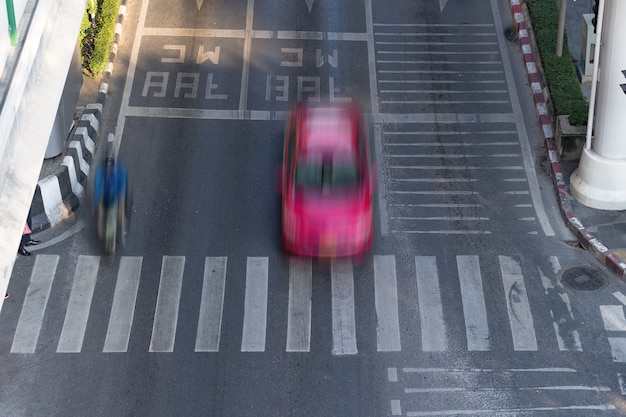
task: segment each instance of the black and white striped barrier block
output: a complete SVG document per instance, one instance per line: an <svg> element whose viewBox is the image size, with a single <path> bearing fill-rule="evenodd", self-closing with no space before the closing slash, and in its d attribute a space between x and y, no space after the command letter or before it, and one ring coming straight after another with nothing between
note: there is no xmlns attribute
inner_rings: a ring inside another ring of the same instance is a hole
<svg viewBox="0 0 626 417"><path fill-rule="evenodd" d="M41 179L37 184L31 207L32 231L40 231L55 225L70 217L78 207L86 189L91 165L94 157L100 122L102 115L102 104L88 104L84 110L68 145L62 162L53 174Z"/></svg>

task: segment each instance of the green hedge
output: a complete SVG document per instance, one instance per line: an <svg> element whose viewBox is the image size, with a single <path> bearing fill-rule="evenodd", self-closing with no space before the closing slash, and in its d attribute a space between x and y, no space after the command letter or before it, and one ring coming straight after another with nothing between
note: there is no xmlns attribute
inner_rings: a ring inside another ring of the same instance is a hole
<svg viewBox="0 0 626 417"><path fill-rule="evenodd" d="M538 48L555 112L559 115L569 115L570 123L574 125L586 125L588 115L588 103L581 90L579 81L574 64L569 55L567 43L567 39L564 40L563 50L564 54L560 57L556 55L558 20L558 9L557 0L526 0L529 10Z"/></svg>
<svg viewBox="0 0 626 417"><path fill-rule="evenodd" d="M82 65L85 73L95 78L101 76L109 60L110 48L112 42L115 34L115 26L117 21L120 3L120 0L96 0L92 1L88 0L81 25L79 39L81 46ZM95 22L91 22L91 12L95 13Z"/></svg>

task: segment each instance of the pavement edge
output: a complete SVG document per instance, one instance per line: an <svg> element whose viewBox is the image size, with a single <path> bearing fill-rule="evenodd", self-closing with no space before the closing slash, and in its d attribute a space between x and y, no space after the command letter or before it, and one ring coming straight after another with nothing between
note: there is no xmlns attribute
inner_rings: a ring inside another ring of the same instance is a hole
<svg viewBox="0 0 626 417"><path fill-rule="evenodd" d="M31 205L31 228L34 233L54 226L71 217L74 211L77 210L84 195L88 182L91 164L94 158L99 136L99 130L102 114L108 91L109 83L123 30L123 23L126 13L126 0L122 0L119 7L114 36L110 47L109 58L100 83L96 103L86 105L77 123L73 126L74 132L65 149L65 154L61 163L52 174L40 179L37 184Z"/></svg>
<svg viewBox="0 0 626 417"><path fill-rule="evenodd" d="M534 53L537 49L529 33L527 22L531 21L526 9L522 7L523 0L510 0L511 9L518 34L519 42L526 68L528 78L532 91L537 114L541 124L547 154L551 169L552 179L558 192L560 210L566 221L567 225L577 237L581 246L592 253L596 259L602 263L614 274L623 279L626 271L626 262L616 255L589 232L585 228L576 216L573 210L568 186L565 182L562 169L558 159L558 153L552 127L552 121L543 91L544 82L538 71Z"/></svg>

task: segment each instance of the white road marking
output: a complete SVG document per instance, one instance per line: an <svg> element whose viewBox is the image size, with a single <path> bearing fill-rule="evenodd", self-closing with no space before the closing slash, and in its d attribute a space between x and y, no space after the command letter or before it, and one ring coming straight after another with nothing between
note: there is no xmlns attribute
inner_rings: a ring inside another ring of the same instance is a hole
<svg viewBox="0 0 626 417"><path fill-rule="evenodd" d="M151 340L149 348L149 352L173 352L175 340L182 283L185 260L185 256L164 256L162 260L161 274L155 312Z"/></svg>
<svg viewBox="0 0 626 417"><path fill-rule="evenodd" d="M407 178L391 178L390 181L399 183L406 182L431 183L444 183L444 184L457 182L462 183L468 183L479 182L479 179L467 178Z"/></svg>
<svg viewBox="0 0 626 417"><path fill-rule="evenodd" d="M130 97L132 90L141 42L146 33L145 23L150 1L144 0L141 3L141 7L136 30L136 35L133 42L128 66L127 73L121 100L117 123L115 128L114 149L120 149L128 108L129 110Z"/></svg>
<svg viewBox="0 0 626 417"><path fill-rule="evenodd" d="M421 334L422 348L423 351L447 351L447 340L444 320L438 275L437 271L436 258L431 256L416 256L415 261L418 296L418 303L420 311Z"/></svg>
<svg viewBox="0 0 626 417"><path fill-rule="evenodd" d="M465 321L468 350L473 351L486 351L490 350L490 336L481 275L478 256L457 256L457 268L459 273L459 277L461 292L461 296Z"/></svg>
<svg viewBox="0 0 626 417"><path fill-rule="evenodd" d="M501 415L524 415L539 412L580 410L590 416L590 410L612 410L617 408L612 404L601 402L607 395L611 396L612 387L597 384L595 375L569 368L510 368L506 369L482 368L401 368L407 375L402 379L408 386L403 387L406 401L403 415L412 416ZM539 404L539 407L527 406L528 400L535 399L537 392L544 396L575 395L577 400L575 405ZM429 407L427 411L411 411L410 408L416 406L420 410L425 409L420 406L422 402L431 399L434 394L439 400L434 408ZM519 407L509 407L498 400L502 398L517 398ZM488 398L497 400L475 403L475 398ZM549 383L543 384L536 382L544 380ZM506 383L495 383L495 381L510 381ZM568 382L575 381L575 385Z"/></svg>
<svg viewBox="0 0 626 417"><path fill-rule="evenodd" d="M618 380L620 388L620 391L622 395L626 395L626 374L621 373L617 373Z"/></svg>
<svg viewBox="0 0 626 417"><path fill-rule="evenodd" d="M577 370L572 368L554 367L528 368L509 368L505 369L487 368L435 368L437 367L429 368L424 368L406 367L401 370L406 373L466 373L500 372L522 373L531 372L529 373L542 372L554 372L575 373L579 372Z"/></svg>
<svg viewBox="0 0 626 417"><path fill-rule="evenodd" d="M243 112L247 110L247 103L249 83L250 59L252 38L249 35L253 27L254 0L247 0L246 21L246 26L243 50L243 62L240 88L239 111Z"/></svg>
<svg viewBox="0 0 626 417"><path fill-rule="evenodd" d="M103 352L127 352L131 332L142 265L142 257L131 257L123 256L121 259L118 273L114 296L111 309L107 332L104 344Z"/></svg>
<svg viewBox="0 0 626 417"><path fill-rule="evenodd" d="M34 353L36 349L38 339L49 297L59 259L59 255L37 255L30 279L26 294L17 325L11 348L11 353Z"/></svg>
<svg viewBox="0 0 626 417"><path fill-rule="evenodd" d="M356 330L354 304L354 290L352 264L349 260L334 262L331 267L332 295L332 316L333 344L332 353L336 355L357 354Z"/></svg>
<svg viewBox="0 0 626 417"><path fill-rule="evenodd" d="M534 163L534 154L532 151L520 103L520 98L517 92L514 81L512 67L505 43L504 37L500 36L497 38L507 81L513 111L513 115L516 119L516 124L523 157L524 164L532 200L535 208L536 214L543 231L546 236L554 236L555 233L549 221L543 202L537 176L537 170ZM491 0L491 6L497 33L503 33L504 31L497 0Z"/></svg>
<svg viewBox="0 0 626 417"><path fill-rule="evenodd" d="M227 257L206 257L205 260L202 292L195 347L195 352L217 352L219 348L225 290L225 284L227 261Z"/></svg>
<svg viewBox="0 0 626 417"><path fill-rule="evenodd" d="M389 194L403 194L424 195L479 195L482 193L475 191L451 191L447 190L445 191L389 191Z"/></svg>
<svg viewBox="0 0 626 417"><path fill-rule="evenodd" d="M600 307L601 315L603 320L604 326L607 331L626 331L626 318L624 314L624 307L620 305L601 305Z"/></svg>
<svg viewBox="0 0 626 417"><path fill-rule="evenodd" d="M400 220L409 220L432 221L487 221L491 218L483 217L461 216L430 217L415 217L399 216L395 216L391 219Z"/></svg>
<svg viewBox="0 0 626 417"><path fill-rule="evenodd" d="M401 340L399 323L398 306L397 283L395 263L395 257L391 255L384 256L376 255L373 260L374 264L375 296L375 305L377 321L377 347L378 351L401 351Z"/></svg>
<svg viewBox="0 0 626 417"><path fill-rule="evenodd" d="M610 404L601 404L599 405L567 406L541 407L515 408L472 409L464 409L466 410L456 409L443 410L432 412L407 412L405 416L410 417L443 416L453 416L466 415L475 416L483 414L486 415L504 414L511 415L520 415L524 413L553 411L602 410L612 410L616 409L614 405Z"/></svg>
<svg viewBox="0 0 626 417"><path fill-rule="evenodd" d="M552 267L552 274L549 278L540 270L539 272L546 296L548 296L550 311L560 351L582 351L582 347L578 330L573 326L574 320L570 301L568 296L561 283L557 278L558 274L561 270L561 267L557 257L551 256L549 260ZM557 311L561 311L560 316L556 317ZM564 333L567 338L567 343L562 334ZM563 314L566 310L567 315Z"/></svg>
<svg viewBox="0 0 626 417"><path fill-rule="evenodd" d="M368 62L374 63L376 59L376 55L374 33L374 29L372 5L372 0L366 0L364 5L365 11L366 34L368 51ZM368 65L370 85L370 100L372 112L374 114L379 114L379 109L377 89L378 82L377 78L376 65ZM376 156L382 156L382 153ZM378 161L382 161L382 159L378 159Z"/></svg>
<svg viewBox="0 0 626 417"><path fill-rule="evenodd" d="M244 39L247 35L252 39L268 39L291 40L324 40L341 41L364 42L368 40L368 35L363 33L341 32L302 31L241 30L233 29L211 29L189 28L144 28L141 35L144 37L149 36L176 37L209 38L221 38Z"/></svg>
<svg viewBox="0 0 626 417"><path fill-rule="evenodd" d="M618 291L617 291L612 294L612 295L618 299L622 304L626 305L626 295Z"/></svg>
<svg viewBox="0 0 626 417"><path fill-rule="evenodd" d="M608 339L613 357L613 361L616 362L622 363L626 362L626 338L622 337L609 337Z"/></svg>
<svg viewBox="0 0 626 417"><path fill-rule="evenodd" d="M92 256L80 255L77 264L74 279L66 312L65 319L59 340L57 350L60 353L77 353L81 351L84 335L86 328L96 282L100 258L99 256Z"/></svg>
<svg viewBox="0 0 626 417"><path fill-rule="evenodd" d="M244 317L241 347L241 352L261 352L265 350L267 317L268 277L268 257L247 257Z"/></svg>
<svg viewBox="0 0 626 417"><path fill-rule="evenodd" d="M391 400L390 403L392 415L396 416L397 415L402 415L401 406L400 400Z"/></svg>
<svg viewBox="0 0 626 417"><path fill-rule="evenodd" d="M408 230L394 229L393 232L398 233L421 234L445 234L452 235L459 234L457 235L470 234L491 234L491 231L481 230L455 230L457 229L451 230Z"/></svg>
<svg viewBox="0 0 626 417"><path fill-rule="evenodd" d="M388 223L389 219L387 209L387 204L386 197L387 193L385 181L382 170L378 168L377 173L377 194L379 210L381 234L383 236L389 236L389 225ZM374 147L376 159L380 167L383 160L382 141L382 125L378 123L374 125Z"/></svg>
<svg viewBox="0 0 626 417"><path fill-rule="evenodd" d="M289 263L289 291L288 314L286 352L310 352L311 324L312 292L312 265L311 260L305 260L291 257Z"/></svg>
<svg viewBox="0 0 626 417"><path fill-rule="evenodd" d="M518 157L521 155L519 154L456 154L395 154L387 154L386 157L391 158L415 158L438 159L451 159L464 158L462 159L471 158L478 158L482 159L494 157L499 158Z"/></svg>
<svg viewBox="0 0 626 417"><path fill-rule="evenodd" d="M387 168L396 169L428 170L431 171L441 170L446 171L457 171L461 170L465 171L474 170L483 170L487 171L502 170L522 170L525 168L522 166L514 166L510 165L502 166L489 167L471 166L445 166L447 165L439 166L412 166L392 165Z"/></svg>
<svg viewBox="0 0 626 417"><path fill-rule="evenodd" d="M512 258L507 256L499 256L499 258L505 297L514 347L515 351L535 351L538 349L532 316L523 276L519 263Z"/></svg>
<svg viewBox="0 0 626 417"><path fill-rule="evenodd" d="M81 231L85 226L84 220L77 220L76 223L66 230L58 235L41 243L35 247L28 248L30 252L37 252L62 242L68 238Z"/></svg>
<svg viewBox="0 0 626 417"><path fill-rule="evenodd" d="M439 393L468 392L493 392L516 391L582 391L605 392L609 392L611 388L604 386L564 385L566 386L535 386L513 387L442 387L420 388L406 388L405 393Z"/></svg>

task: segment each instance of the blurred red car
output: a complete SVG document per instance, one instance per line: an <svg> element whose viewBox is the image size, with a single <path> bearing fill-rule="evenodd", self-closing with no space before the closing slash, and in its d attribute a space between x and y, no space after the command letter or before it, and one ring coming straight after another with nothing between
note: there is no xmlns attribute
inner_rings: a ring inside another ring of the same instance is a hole
<svg viewBox="0 0 626 417"><path fill-rule="evenodd" d="M373 168L370 164L369 146L363 116L356 105L323 105L304 102L296 105L289 117L286 128L282 172L282 242L286 251L296 255L316 258L359 257L370 251L372 245L373 227Z"/></svg>

